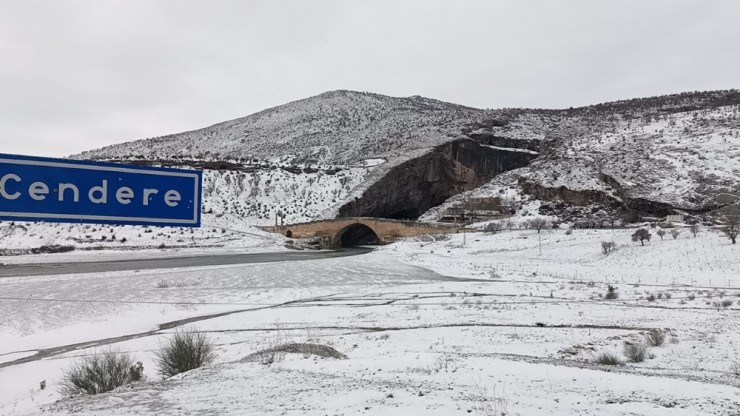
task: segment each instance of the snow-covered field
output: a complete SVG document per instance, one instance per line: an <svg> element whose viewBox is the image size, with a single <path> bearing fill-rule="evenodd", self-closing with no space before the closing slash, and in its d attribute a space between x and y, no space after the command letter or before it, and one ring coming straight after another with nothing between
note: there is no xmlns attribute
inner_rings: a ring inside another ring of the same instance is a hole
<svg viewBox="0 0 740 416"><path fill-rule="evenodd" d="M19 299L0 303L0 414L118 414L451 415L740 415L740 375L733 372L740 340L740 265L737 245L706 229L695 238L687 232L662 241L656 236L644 247L629 240L630 230L610 230L542 231L507 231L494 235L479 233L396 243L366 255L323 260L185 269L0 279L0 294ZM94 397L80 397L58 401L59 377L74 357L109 346L132 352L143 364L148 381ZM217 344L218 357L214 365L161 381L153 355L162 340L179 327L198 328ZM345 361L290 354L272 365L240 361L248 355L276 343L309 341L329 345L348 356ZM643 362L610 367L593 361L602 352L622 353L624 342L638 342L654 327L667 332L665 345L650 348L651 358ZM608 255L601 254L601 241L614 241L618 248ZM609 284L618 287L619 299L603 300Z"/></svg>

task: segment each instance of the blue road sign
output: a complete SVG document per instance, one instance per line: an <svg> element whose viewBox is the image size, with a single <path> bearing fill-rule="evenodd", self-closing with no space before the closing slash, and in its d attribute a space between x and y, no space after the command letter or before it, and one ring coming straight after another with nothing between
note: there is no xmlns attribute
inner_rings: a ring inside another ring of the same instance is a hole
<svg viewBox="0 0 740 416"><path fill-rule="evenodd" d="M0 154L0 220L94 223L191 227L200 227L202 171L193 170L146 167L109 163L46 158Z"/></svg>

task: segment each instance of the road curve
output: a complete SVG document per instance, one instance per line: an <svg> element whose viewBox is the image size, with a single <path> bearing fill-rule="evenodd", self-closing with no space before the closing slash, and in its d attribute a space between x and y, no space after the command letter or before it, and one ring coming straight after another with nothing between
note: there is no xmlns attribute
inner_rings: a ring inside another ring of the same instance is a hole
<svg viewBox="0 0 740 416"><path fill-rule="evenodd" d="M89 273L98 273L120 271L184 268L194 267L259 263L314 260L357 255L371 252L372 248L362 248L358 247L333 251L298 251L213 255L201 256L156 258L148 259L137 259L91 262L61 263L46 263L19 265L6 265L0 266L0 278L49 275Z"/></svg>

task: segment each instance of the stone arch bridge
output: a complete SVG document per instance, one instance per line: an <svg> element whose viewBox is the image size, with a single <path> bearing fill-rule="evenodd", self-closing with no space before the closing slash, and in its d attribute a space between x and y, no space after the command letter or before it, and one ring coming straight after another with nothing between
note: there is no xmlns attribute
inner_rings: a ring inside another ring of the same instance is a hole
<svg viewBox="0 0 740 416"><path fill-rule="evenodd" d="M328 220L322 220L288 225L260 227L265 231L279 233L294 238L321 238L322 247L329 248L336 248L346 245L377 244L386 244L394 242L399 238L433 234L450 234L464 231L459 226L431 224L418 222L367 217L345 217Z"/></svg>

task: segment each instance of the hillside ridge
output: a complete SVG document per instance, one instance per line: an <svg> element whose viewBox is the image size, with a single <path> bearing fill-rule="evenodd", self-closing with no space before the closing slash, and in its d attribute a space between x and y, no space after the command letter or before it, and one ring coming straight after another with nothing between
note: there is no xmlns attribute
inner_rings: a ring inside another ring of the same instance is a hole
<svg viewBox="0 0 740 416"><path fill-rule="evenodd" d="M111 146L78 154L81 158L154 164L195 166L207 169L207 209L261 218L256 222L267 222L277 211L288 212L291 221L349 215L374 215L439 220L437 205L454 206L457 195L487 196L515 189L518 200L535 200L590 207L609 217L635 211L635 217L680 212L703 214L735 203L733 198L716 201L717 195L738 195L740 171L740 91L732 89L629 99L567 109L478 109L419 96L391 97L375 93L344 90L329 91L197 130ZM343 171L331 181L323 180ZM215 195L224 197L214 204Z"/></svg>

